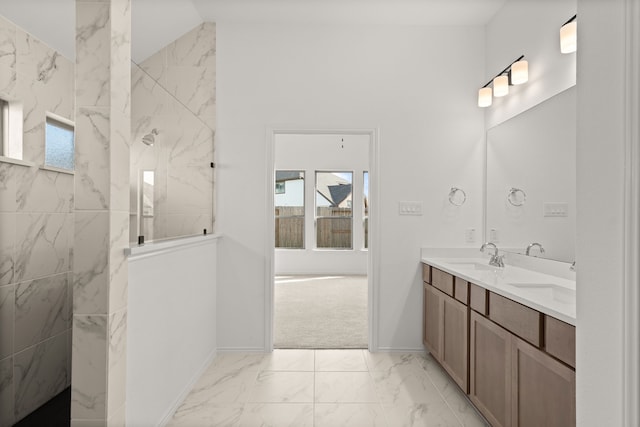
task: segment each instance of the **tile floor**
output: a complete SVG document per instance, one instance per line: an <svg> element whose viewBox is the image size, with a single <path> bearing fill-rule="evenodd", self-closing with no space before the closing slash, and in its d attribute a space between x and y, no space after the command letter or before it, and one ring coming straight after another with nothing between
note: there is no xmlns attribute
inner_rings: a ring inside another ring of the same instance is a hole
<svg viewBox="0 0 640 427"><path fill-rule="evenodd" d="M459 389L431 357L419 354L371 353L366 350L275 350L272 354L241 353L223 353L217 357L176 412L169 426L194 427L212 426L221 427L285 426L298 427L341 427L487 426Z"/></svg>

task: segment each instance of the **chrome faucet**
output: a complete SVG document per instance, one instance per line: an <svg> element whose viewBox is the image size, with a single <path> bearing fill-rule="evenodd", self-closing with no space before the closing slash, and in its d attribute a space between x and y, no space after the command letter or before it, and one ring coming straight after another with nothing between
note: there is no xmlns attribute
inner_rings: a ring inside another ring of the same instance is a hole
<svg viewBox="0 0 640 427"><path fill-rule="evenodd" d="M545 253L545 251L541 244L536 242L529 244L526 249L526 255L528 256L530 255L530 251L533 247L538 246L541 254Z"/></svg>
<svg viewBox="0 0 640 427"><path fill-rule="evenodd" d="M485 242L481 247L479 251L484 252L486 248L492 247L494 249L494 253L492 254L490 259L489 261L489 265L502 268L503 266L504 268L504 255L500 256L498 254L498 249L496 245L494 243L490 242Z"/></svg>

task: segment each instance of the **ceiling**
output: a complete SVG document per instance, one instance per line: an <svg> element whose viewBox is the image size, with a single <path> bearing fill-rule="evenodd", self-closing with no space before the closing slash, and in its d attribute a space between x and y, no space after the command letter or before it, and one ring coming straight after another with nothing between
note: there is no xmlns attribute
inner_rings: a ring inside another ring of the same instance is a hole
<svg viewBox="0 0 640 427"><path fill-rule="evenodd" d="M132 56L135 62L140 62L202 22L265 23L406 25L485 25L507 0L132 0ZM74 36L75 0L1 0L0 5L0 14L47 43L67 57L73 59L75 55Z"/></svg>

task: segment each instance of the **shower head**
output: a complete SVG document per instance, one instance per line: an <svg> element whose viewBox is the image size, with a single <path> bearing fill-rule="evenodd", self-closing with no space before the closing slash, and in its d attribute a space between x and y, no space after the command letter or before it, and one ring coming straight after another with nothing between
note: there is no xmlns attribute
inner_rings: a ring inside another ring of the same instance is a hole
<svg viewBox="0 0 640 427"><path fill-rule="evenodd" d="M147 145L149 146L153 146L155 142L155 138L159 133L158 131L155 127L151 132L147 134L142 137L142 142Z"/></svg>

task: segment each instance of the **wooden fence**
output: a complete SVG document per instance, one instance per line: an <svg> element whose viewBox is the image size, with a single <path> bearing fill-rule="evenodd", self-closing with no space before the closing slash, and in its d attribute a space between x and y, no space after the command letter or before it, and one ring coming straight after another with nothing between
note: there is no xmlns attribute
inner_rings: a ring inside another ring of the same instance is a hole
<svg viewBox="0 0 640 427"><path fill-rule="evenodd" d="M318 217L316 225L316 248L353 248L352 227L353 222L351 208L317 207L317 213ZM304 248L304 207L276 207L275 214L275 246L279 248ZM368 221L365 221L365 239L368 233Z"/></svg>

